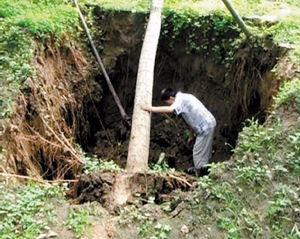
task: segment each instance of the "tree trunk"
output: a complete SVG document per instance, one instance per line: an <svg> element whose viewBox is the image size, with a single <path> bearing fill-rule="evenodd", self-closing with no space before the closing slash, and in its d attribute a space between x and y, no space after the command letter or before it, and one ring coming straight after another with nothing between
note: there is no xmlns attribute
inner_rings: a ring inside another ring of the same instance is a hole
<svg viewBox="0 0 300 239"><path fill-rule="evenodd" d="M92 49L95 55L96 59L102 70L109 88L110 92L111 92L119 110L122 117L126 122L127 120L128 122L129 118L126 113L114 88L106 71L103 63L95 46L91 36L88 28L85 21L80 9L79 4L78 6L77 0L74 0L76 6L81 19L87 35L92 47Z"/></svg>
<svg viewBox="0 0 300 239"><path fill-rule="evenodd" d="M237 22L240 27L247 37L250 37L251 35L251 33L246 26L244 22L237 12L233 7L229 0L222 0L225 5L232 15Z"/></svg>
<svg viewBox="0 0 300 239"><path fill-rule="evenodd" d="M161 25L161 11L162 13L163 0L153 0L151 8L150 16L146 32L140 57L136 86L134 108L132 120L131 136L130 138L126 169L129 173L144 172L148 169L149 146L150 142L150 135L151 115L147 112L141 109L141 105L146 104L151 106L152 100L153 80L155 59Z"/></svg>

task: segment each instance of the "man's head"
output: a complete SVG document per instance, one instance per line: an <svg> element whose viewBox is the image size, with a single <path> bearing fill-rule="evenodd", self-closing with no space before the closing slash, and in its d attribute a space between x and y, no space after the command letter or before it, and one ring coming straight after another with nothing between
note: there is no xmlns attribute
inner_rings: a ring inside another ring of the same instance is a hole
<svg viewBox="0 0 300 239"><path fill-rule="evenodd" d="M177 93L177 91L172 89L173 88L166 88L161 91L161 100L165 102L168 105L172 105L175 99L175 97Z"/></svg>

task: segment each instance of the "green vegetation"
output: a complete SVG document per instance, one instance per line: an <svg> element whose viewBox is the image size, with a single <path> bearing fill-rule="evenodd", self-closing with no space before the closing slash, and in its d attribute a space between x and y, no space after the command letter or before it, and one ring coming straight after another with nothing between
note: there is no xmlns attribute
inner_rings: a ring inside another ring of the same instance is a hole
<svg viewBox="0 0 300 239"><path fill-rule="evenodd" d="M158 163L152 164L151 163L150 168L155 171L160 172L175 171L175 169L174 168L170 168L170 166L168 164L166 159L165 158L165 153L161 153L159 158L157 162Z"/></svg>
<svg viewBox="0 0 300 239"><path fill-rule="evenodd" d="M13 0L5 0L0 2L0 17L4 18L3 25L19 26L21 29L26 30L37 38L44 39L54 35L60 36L61 34L74 31L74 25L77 25L79 21L76 11L67 1L53 1L49 0L41 1L30 1L25 0L21 1Z"/></svg>
<svg viewBox="0 0 300 239"><path fill-rule="evenodd" d="M300 18L299 1L295 0L272 0L274 1L262 0L234 0L232 2L234 7L244 19L252 18L254 16L260 16L263 18L265 16L272 16L271 24L264 20L263 19L261 24L253 24L250 20L249 24L251 24L249 27L252 32L260 36L267 36L272 38L277 43L289 43L294 50L292 52L291 57L300 67ZM232 18L222 1L216 0L213 1L209 0L196 1L192 0L164 0L164 15L168 15L168 12L173 12L182 18L181 22L186 24L192 22L190 18L191 15L195 15L204 16L212 14L216 14L225 18ZM104 0L96 0L105 8L117 10L144 11L148 11L150 6L151 0L140 0L142 1L132 0L127 1L123 0L112 1ZM197 27L199 23L195 21L194 26ZM85 2L93 2L95 1L85 0ZM181 26L179 22L179 27Z"/></svg>
<svg viewBox="0 0 300 239"><path fill-rule="evenodd" d="M96 205L88 203L80 207L74 208L69 209L68 216L65 222L65 225L74 232L75 238L80 238L83 234L88 226L91 225L94 219L93 216L101 217L102 213L98 210Z"/></svg>
<svg viewBox="0 0 300 239"><path fill-rule="evenodd" d="M82 151L81 150L82 158L83 163L84 161L83 172L86 173L90 173L99 171L110 170L120 170L121 168L120 166L116 164L113 160L106 161L101 159L94 155L88 155Z"/></svg>
<svg viewBox="0 0 300 239"><path fill-rule="evenodd" d="M50 39L59 42L64 34L68 34L75 33L79 22L76 9L70 5L67 1L55 1L51 0L37 1L21 0L23 1L13 0L4 0L0 2L0 65L1 90L0 97L0 118L10 117L12 112L11 105L17 95L21 84L29 77L35 77L34 67L30 64L34 57L35 51L38 46L43 47L43 40Z"/></svg>
<svg viewBox="0 0 300 239"><path fill-rule="evenodd" d="M234 155L233 160L225 163L213 164L211 170L210 176L203 177L199 181L199 191L195 192L194 200L191 205L192 210L208 212L198 220L205 224L212 224L210 217L214 215L213 211L216 211L218 229L226 231L226 238L298 238L300 203L299 198L300 148L299 122L297 125L297 119L291 119L293 127L285 128L283 120L278 118L278 112L270 115L269 119L265 125L259 125L257 121L249 120L239 136L238 144L234 151ZM287 84L281 89L276 100L278 107L280 107L287 102L291 105L295 104L294 92L299 92L299 81L288 83L294 87L287 92Z"/></svg>
<svg viewBox="0 0 300 239"><path fill-rule="evenodd" d="M179 11L171 9L165 9L164 18L162 26L162 38L165 39L172 51L177 47L173 44L184 41L185 49L179 49L184 50L188 54L192 53L206 56L213 55L215 62L224 65L228 67L238 47L245 38L240 34L240 30L234 22L232 18L220 12L216 12L205 15L199 15L199 13L195 11ZM183 35L187 36L185 40L181 39Z"/></svg>
<svg viewBox="0 0 300 239"><path fill-rule="evenodd" d="M58 43L64 34L75 34L80 30L78 15L74 6L67 0L50 0L36 1L24 0L20 1L14 0L2 0L0 4L0 45L1 56L0 61L1 81L0 117L5 118L11 116L11 106L21 84L29 77L34 77L34 69L31 64L34 54L34 49L38 48L36 38L40 41L50 38ZM195 33L188 36L187 53L194 51L201 53L211 51L215 53L217 62L223 59L223 65L232 58L233 52L227 50L229 46L239 45L234 38L225 37L224 29L240 31L222 2L223 1L166 0L164 7L164 34L176 38L185 29L192 26L196 29ZM245 19L254 15L265 16L263 15L277 16L274 24L252 24L249 29L256 34L269 37L278 43L288 43L294 49L291 54L293 61L300 65L300 14L298 1L266 1L258 0L250 1L245 0L241 1L233 1L233 5ZM100 3L103 8L116 10L141 11L148 11L151 0L132 0L128 1L120 0L113 1L101 0L94 1L85 0L80 2L82 7L84 3ZM212 38L219 36L222 42L214 45L210 50L208 43L199 41L201 34L210 34ZM213 29L208 28L213 25Z"/></svg>
<svg viewBox="0 0 300 239"><path fill-rule="evenodd" d="M276 97L276 103L274 107L278 107L277 108L282 105L283 105L289 108L289 107L293 106L293 108L299 112L299 108L296 106L300 104L300 86L299 79L293 79L295 80L283 82L283 84L279 92Z"/></svg>
<svg viewBox="0 0 300 239"><path fill-rule="evenodd" d="M88 203L76 206L70 206L65 197L66 186L62 186L29 182L25 185L11 186L4 184L5 183L0 184L0 239L10 239L14 238L23 239L29 239L36 238L40 235L47 235L50 231L59 238L65 238L64 235L59 234L63 228L68 229L70 234L75 236L67 238L79 238L85 231L88 226L92 224L92 222L102 217L101 207L96 203Z"/></svg>
<svg viewBox="0 0 300 239"><path fill-rule="evenodd" d="M34 183L29 183L25 186L8 188L5 184L0 184L0 238L6 239L17 238L34 238L43 232L47 225L55 222L56 218L53 210L56 204L64 200L64 197L61 188L62 187L50 185L41 185Z"/></svg>
<svg viewBox="0 0 300 239"><path fill-rule="evenodd" d="M127 226L128 223L134 223L138 224L138 238L153 239L164 239L169 238L170 232L172 229L169 225L165 223L161 223L157 221L157 218L153 217L150 212L146 212L142 209L135 206L125 206L121 211L121 216L119 219L119 223L122 227ZM159 208L160 207L154 204L153 205L154 209L155 207ZM150 204L153 202L149 202Z"/></svg>

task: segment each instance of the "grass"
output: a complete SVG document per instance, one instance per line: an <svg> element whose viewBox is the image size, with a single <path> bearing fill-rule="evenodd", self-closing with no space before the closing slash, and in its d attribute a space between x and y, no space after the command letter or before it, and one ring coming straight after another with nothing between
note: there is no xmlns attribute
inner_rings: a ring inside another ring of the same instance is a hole
<svg viewBox="0 0 300 239"><path fill-rule="evenodd" d="M1 108L0 113L0 118L6 118L11 116L12 111L11 106L19 91L20 85L29 77L35 77L35 71L31 63L37 43L50 38L54 41L60 42L61 37L65 34L73 34L77 31L76 27L79 23L78 15L75 8L65 1L36 1L24 0L20 1L16 0L4 0L0 2L0 52L2 53L0 57L1 96L0 103Z"/></svg>
<svg viewBox="0 0 300 239"><path fill-rule="evenodd" d="M47 225L55 220L55 217L53 213L54 203L51 199L55 198L60 201L63 200L63 195L60 187L49 185L41 185L34 183L28 183L27 185L19 187L8 187L4 184L0 185L1 190L0 203L0 238L34 238L43 232Z"/></svg>
<svg viewBox="0 0 300 239"><path fill-rule="evenodd" d="M68 3L63 1L38 1L22 0L21 2L16 0L5 0L0 2L0 17L4 19L3 24L5 25L18 26L24 28L32 34L37 38L47 38L51 34L55 34L59 36L60 34L74 32L74 26L78 25L79 21L77 13L75 8Z"/></svg>

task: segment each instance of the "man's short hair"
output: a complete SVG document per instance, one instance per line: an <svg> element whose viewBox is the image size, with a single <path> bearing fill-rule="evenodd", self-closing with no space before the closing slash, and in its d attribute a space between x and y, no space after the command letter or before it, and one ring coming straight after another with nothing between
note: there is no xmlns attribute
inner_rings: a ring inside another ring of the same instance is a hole
<svg viewBox="0 0 300 239"><path fill-rule="evenodd" d="M164 101L168 100L170 97L175 97L177 93L177 90L173 90L172 88L164 88L161 92L161 100Z"/></svg>

